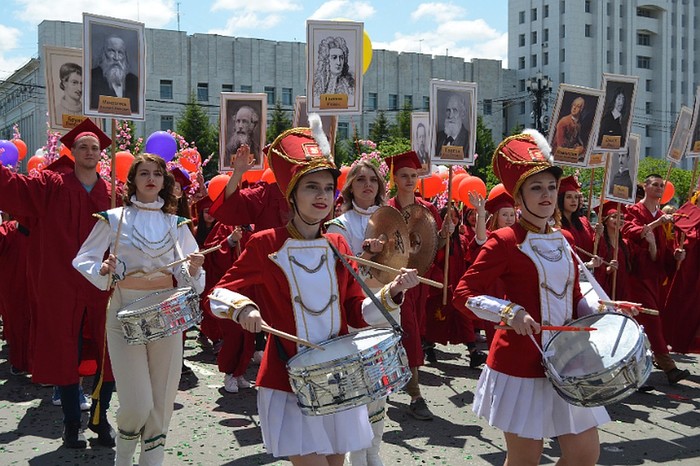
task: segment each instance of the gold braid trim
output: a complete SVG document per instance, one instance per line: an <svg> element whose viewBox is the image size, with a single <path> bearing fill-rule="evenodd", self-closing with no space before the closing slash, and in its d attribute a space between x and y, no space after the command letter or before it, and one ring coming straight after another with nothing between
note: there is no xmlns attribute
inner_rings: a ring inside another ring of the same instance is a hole
<svg viewBox="0 0 700 466"><path fill-rule="evenodd" d="M514 319L516 312L512 312L516 304L511 302L503 308L499 313L499 315L501 318L501 322L507 325Z"/></svg>
<svg viewBox="0 0 700 466"><path fill-rule="evenodd" d="M390 312L396 311L396 310L400 309L400 303L395 303L391 297L389 291L390 285L386 284L388 285L383 286L380 292L380 296L381 302L384 306Z"/></svg>

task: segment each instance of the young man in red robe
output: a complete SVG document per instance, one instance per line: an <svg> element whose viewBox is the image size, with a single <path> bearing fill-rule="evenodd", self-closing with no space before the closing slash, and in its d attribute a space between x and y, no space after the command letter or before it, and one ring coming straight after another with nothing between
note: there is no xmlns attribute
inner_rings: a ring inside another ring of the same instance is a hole
<svg viewBox="0 0 700 466"><path fill-rule="evenodd" d="M45 170L32 177L14 173L6 167L0 166L0 208L32 220L31 243L41 260L39 264L32 264L38 289L35 298L36 318L32 325L34 340L32 359L32 374L34 383L59 385L64 419L63 443L67 448L85 448L87 443L82 431L79 389L79 372L82 326L89 325L91 335L99 342L104 342L106 310L108 293L84 285L84 279L70 264L96 222L92 214L109 208L111 196L110 185L98 176L96 169L101 151L112 142L94 123L87 119L60 139L64 144L70 147L75 160L73 172L63 173ZM98 433L99 444L114 446L114 432L107 420L106 413L114 386L108 357L102 357L103 345L98 343L100 360L105 360L104 379L100 392L100 420L98 424L89 424L90 429Z"/></svg>

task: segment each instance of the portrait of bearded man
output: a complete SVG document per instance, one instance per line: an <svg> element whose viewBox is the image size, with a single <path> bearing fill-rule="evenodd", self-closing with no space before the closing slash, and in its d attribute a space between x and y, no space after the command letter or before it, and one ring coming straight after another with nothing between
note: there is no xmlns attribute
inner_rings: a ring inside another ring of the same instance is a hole
<svg viewBox="0 0 700 466"><path fill-rule="evenodd" d="M98 111L100 96L108 96L126 98L130 99L132 113L139 113L139 86L138 77L129 71L129 57L125 41L117 35L109 35L105 39L95 67L91 69L90 102L90 109Z"/></svg>
<svg viewBox="0 0 700 466"><path fill-rule="evenodd" d="M435 154L441 154L443 146L455 146L462 147L462 151L463 157L466 157L469 143L468 116L468 107L465 97L455 92L442 94L448 96L444 116L442 127L437 134L437 142L435 150Z"/></svg>
<svg viewBox="0 0 700 466"><path fill-rule="evenodd" d="M259 114L252 106L244 105L237 109L233 116L228 117L226 147L223 163L223 168L229 168L231 163L231 158L243 144L247 144L250 149L250 154L254 156L258 166L260 159L260 153Z"/></svg>

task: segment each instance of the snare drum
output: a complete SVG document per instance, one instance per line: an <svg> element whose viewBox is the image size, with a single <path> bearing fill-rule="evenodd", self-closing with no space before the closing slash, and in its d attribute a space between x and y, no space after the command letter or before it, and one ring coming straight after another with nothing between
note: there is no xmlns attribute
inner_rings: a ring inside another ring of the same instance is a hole
<svg viewBox="0 0 700 466"><path fill-rule="evenodd" d="M199 323L203 317L199 304L199 295L190 287L156 291L136 300L118 311L117 318L121 323L125 338L129 344L142 344L182 332Z"/></svg>
<svg viewBox="0 0 700 466"><path fill-rule="evenodd" d="M647 337L634 319L623 314L613 313L602 313L590 315L573 321L568 325L578 327L593 327L598 330L587 332L560 332L555 334L545 346L543 362L546 374L557 392L569 403L584 407L603 406L622 400L646 382L652 367L652 355Z"/></svg>
<svg viewBox="0 0 700 466"><path fill-rule="evenodd" d="M411 375L405 350L401 344L401 336L392 330L373 328L331 339L321 344L325 351L311 348L302 350L288 361L287 367L291 386L298 399L298 405L304 415L323 415L332 414L365 404L384 397L404 387Z"/></svg>

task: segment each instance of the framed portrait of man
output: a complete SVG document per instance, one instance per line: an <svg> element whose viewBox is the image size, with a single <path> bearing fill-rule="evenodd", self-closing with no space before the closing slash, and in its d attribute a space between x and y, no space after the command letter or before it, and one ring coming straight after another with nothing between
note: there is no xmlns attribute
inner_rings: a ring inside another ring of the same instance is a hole
<svg viewBox="0 0 700 466"><path fill-rule="evenodd" d="M307 127L309 126L307 109L306 96L297 96L295 99L294 113L292 123L292 127ZM327 137L331 147L331 152L334 156L334 152L338 122L338 117L335 115L320 115L323 130Z"/></svg>
<svg viewBox="0 0 700 466"><path fill-rule="evenodd" d="M582 167L586 167L587 159L593 148L603 106L603 90L565 84L560 84L554 109L551 120L552 124L549 130L548 141L552 148L552 153L555 164Z"/></svg>
<svg viewBox="0 0 700 466"><path fill-rule="evenodd" d="M307 113L330 114L360 114L362 110L363 30L363 23L350 21L325 21L307 20Z"/></svg>
<svg viewBox="0 0 700 466"><path fill-rule="evenodd" d="M267 108L267 95L263 93L230 93L222 92L221 97L219 155L219 172L232 171L231 162L239 147L244 144L249 145L251 157L254 162L252 169L263 169L263 154L262 149L266 142Z"/></svg>
<svg viewBox="0 0 700 466"><path fill-rule="evenodd" d="M692 116L693 111L688 106L681 106L681 107L674 129L670 144L665 158L670 162L678 164L685 153L690 135L690 132Z"/></svg>
<svg viewBox="0 0 700 466"><path fill-rule="evenodd" d="M127 20L100 16L83 13L83 67L86 71L84 75L85 91L83 102L83 113L88 116L116 118L130 120L145 120L145 86L146 80L145 51L145 28L143 23Z"/></svg>
<svg viewBox="0 0 700 466"><path fill-rule="evenodd" d="M433 149L431 160L431 164L460 165L473 165L474 161L476 134L476 113L477 83L462 82L433 79L430 83L430 145Z"/></svg>
<svg viewBox="0 0 700 466"><path fill-rule="evenodd" d="M697 86L696 91L690 135L687 153L688 158L700 157L700 86Z"/></svg>
<svg viewBox="0 0 700 466"><path fill-rule="evenodd" d="M607 174L605 199L615 201L631 205L635 203L637 182L636 182L639 165L640 143L640 136L633 133L628 135L628 142L626 150L609 153L611 160L610 168Z"/></svg>
<svg viewBox="0 0 700 466"><path fill-rule="evenodd" d="M597 134L594 150L600 150L613 151L618 150L622 151L626 150L627 138L631 128L633 111L636 99L636 91L639 78L634 76L603 74L602 88L605 92L604 105Z"/></svg>
<svg viewBox="0 0 700 466"><path fill-rule="evenodd" d="M430 157L431 153L430 149L429 132L430 125L429 112L411 112L411 149L416 152L420 161L422 168L419 172L420 177L430 176L431 172Z"/></svg>
<svg viewBox="0 0 700 466"><path fill-rule="evenodd" d="M46 92L50 129L64 133L76 126L85 118L83 114L83 56L82 49L45 46L44 53Z"/></svg>

